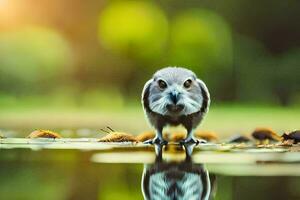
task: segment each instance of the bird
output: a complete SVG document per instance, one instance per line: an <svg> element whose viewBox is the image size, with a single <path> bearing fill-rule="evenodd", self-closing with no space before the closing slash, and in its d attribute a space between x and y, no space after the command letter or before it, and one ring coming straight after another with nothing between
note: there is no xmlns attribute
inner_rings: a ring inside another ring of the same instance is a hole
<svg viewBox="0 0 300 200"><path fill-rule="evenodd" d="M291 141L295 144L296 144L300 142L300 130L297 130L293 131L289 133L285 133L282 135L283 141L293 140Z"/></svg>
<svg viewBox="0 0 300 200"><path fill-rule="evenodd" d="M202 164L197 164L193 163L191 157L192 149L185 151L186 155L185 160L178 162L174 162L166 161L162 159L162 146L159 146L158 150L156 153L156 158L155 163L151 164L145 164L142 177L142 190L143 196L145 200L157 200L155 199L175 200L179 199L184 200L196 199L207 200L212 199L213 191L215 182L210 180L213 178ZM196 145L194 144L185 144L188 145Z"/></svg>
<svg viewBox="0 0 300 200"><path fill-rule="evenodd" d="M271 129L269 128L256 128L252 133L252 137L258 141L258 144L267 144L271 141L277 141L275 142L281 141L281 139L279 135Z"/></svg>
<svg viewBox="0 0 300 200"><path fill-rule="evenodd" d="M238 135L234 135L227 140L227 143L246 143L251 141L249 137L248 139L248 137L243 135L237 134Z"/></svg>
<svg viewBox="0 0 300 200"><path fill-rule="evenodd" d="M187 130L187 137L179 143L184 144L188 143L197 144L203 140L196 139L193 133L203 119L206 113L208 112L210 104L210 94L206 85L201 79L197 78L196 74L190 70L182 67L166 67L155 72L151 79L145 83L142 93L142 104L145 115L150 125L154 128L156 133L154 138L145 142L149 144L167 144L169 141L164 140L162 132L164 127L169 126L176 126L181 125Z"/></svg>

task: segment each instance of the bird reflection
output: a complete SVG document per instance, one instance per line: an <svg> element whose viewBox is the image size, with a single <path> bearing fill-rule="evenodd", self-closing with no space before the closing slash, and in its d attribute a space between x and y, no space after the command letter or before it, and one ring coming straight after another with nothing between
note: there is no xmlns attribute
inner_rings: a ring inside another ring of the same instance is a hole
<svg viewBox="0 0 300 200"><path fill-rule="evenodd" d="M163 146L159 145L155 145L156 153L156 159L154 164L144 166L142 181L142 190L144 199L149 200L191 200L207 200L212 199L211 190L211 182L208 171L200 164L194 164L192 161L191 156L193 149L195 145L184 145L185 158L180 162L172 160L168 162L163 160ZM183 148L179 146L182 152ZM168 145L166 148L170 146Z"/></svg>

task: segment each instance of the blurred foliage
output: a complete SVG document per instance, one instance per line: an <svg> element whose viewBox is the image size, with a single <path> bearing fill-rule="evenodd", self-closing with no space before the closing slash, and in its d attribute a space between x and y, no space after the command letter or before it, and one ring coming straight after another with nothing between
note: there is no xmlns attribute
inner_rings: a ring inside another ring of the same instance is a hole
<svg viewBox="0 0 300 200"><path fill-rule="evenodd" d="M10 93L25 93L38 92L51 89L51 87L55 87L59 86L58 84L62 83L62 79L66 79L67 75L70 71L71 57L71 50L65 39L55 31L48 28L34 27L26 27L16 31L0 32L0 86L1 90Z"/></svg>
<svg viewBox="0 0 300 200"><path fill-rule="evenodd" d="M299 66L300 62L300 55L297 49L280 56L275 57L267 51L265 47L259 42L246 37L236 36L237 39L235 49L235 59L234 61L237 90L237 99L241 101L252 102L254 99L258 102L263 102L278 103L285 106L297 102L292 102L300 90L299 79L300 70Z"/></svg>
<svg viewBox="0 0 300 200"><path fill-rule="evenodd" d="M123 1L116 0L106 1L89 0L84 2L78 0L50 1L43 0L36 4L34 0L25 1L8 1L0 6L0 77L0 103L19 98L24 95L35 97L45 93L54 104L74 104L80 107L85 105L105 107L112 105L125 105L128 98L138 100L144 83L157 69L167 66L181 66L189 68L196 72L198 76L206 82L211 92L213 102L228 102L291 105L300 105L300 87L298 75L300 74L300 28L296 24L299 18L300 2L288 2L256 1L252 3L243 0L215 1L149 1L145 0ZM72 9L66 9L71 5Z"/></svg>
<svg viewBox="0 0 300 200"><path fill-rule="evenodd" d="M49 109L57 108L64 111L69 110L79 109L83 108L87 110L93 110L95 109L103 111L113 111L124 108L125 104L125 100L119 91L114 88L104 88L96 90L95 89L91 89L83 91L75 90L71 88L61 88L60 90L56 90L49 93L45 95L37 94L31 94L15 95L0 93L0 107L3 113L6 110L28 110L38 108L43 108L46 104Z"/></svg>
<svg viewBox="0 0 300 200"><path fill-rule="evenodd" d="M274 67L275 65L275 72L272 78L271 87L272 85L272 92L278 97L278 101L283 105L288 105L292 103L297 103L295 102L291 102L296 99L296 95L298 94L299 96L300 86L300 48L296 49L291 50L275 60Z"/></svg>
<svg viewBox="0 0 300 200"><path fill-rule="evenodd" d="M171 31L171 57L172 63L182 66L188 66L199 74L204 73L211 68L227 68L231 69L231 61L232 57L231 52L231 36L229 28L225 21L217 14L211 11L206 10L192 9L178 15L174 20Z"/></svg>
<svg viewBox="0 0 300 200"><path fill-rule="evenodd" d="M159 7L149 1L118 1L108 5L101 13L99 19L99 39L105 47L122 53L129 56L133 56L133 58L144 58L153 59L162 53L165 44L167 39L168 29L168 23L166 17Z"/></svg>

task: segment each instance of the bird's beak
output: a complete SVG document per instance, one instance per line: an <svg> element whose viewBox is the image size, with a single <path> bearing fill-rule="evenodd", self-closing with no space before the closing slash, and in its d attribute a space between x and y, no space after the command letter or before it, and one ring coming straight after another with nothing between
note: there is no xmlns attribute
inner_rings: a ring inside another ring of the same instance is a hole
<svg viewBox="0 0 300 200"><path fill-rule="evenodd" d="M173 90L170 95L170 97L173 103L176 104L177 104L178 100L179 92L177 90Z"/></svg>

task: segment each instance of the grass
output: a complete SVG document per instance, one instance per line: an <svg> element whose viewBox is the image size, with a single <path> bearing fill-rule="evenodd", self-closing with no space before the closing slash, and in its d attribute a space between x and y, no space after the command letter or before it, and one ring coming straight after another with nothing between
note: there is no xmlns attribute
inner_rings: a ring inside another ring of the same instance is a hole
<svg viewBox="0 0 300 200"><path fill-rule="evenodd" d="M202 129L214 130L223 134L226 135L237 133L249 133L256 127L269 127L280 133L285 131L289 131L300 128L299 126L300 112L299 108L269 107L265 106L245 105L236 105L230 106L222 106L212 107L206 119L203 123Z"/></svg>
<svg viewBox="0 0 300 200"><path fill-rule="evenodd" d="M0 113L0 129L20 129L33 130L38 128L43 129L52 129L56 130L67 129L78 129L85 128L98 130L103 127L110 126L117 130L123 131L136 134L143 131L150 129L145 119L143 111L141 106L136 104L120 107L120 109L112 108L110 112L109 106L104 109L95 108L55 107L36 107L24 108L2 109ZM220 135L224 137L230 135L239 133L246 134L250 133L255 127L269 127L280 133L297 129L299 129L300 109L294 107L284 108L286 107L247 105L216 105L211 107L210 111L200 127L200 129L216 131Z"/></svg>

